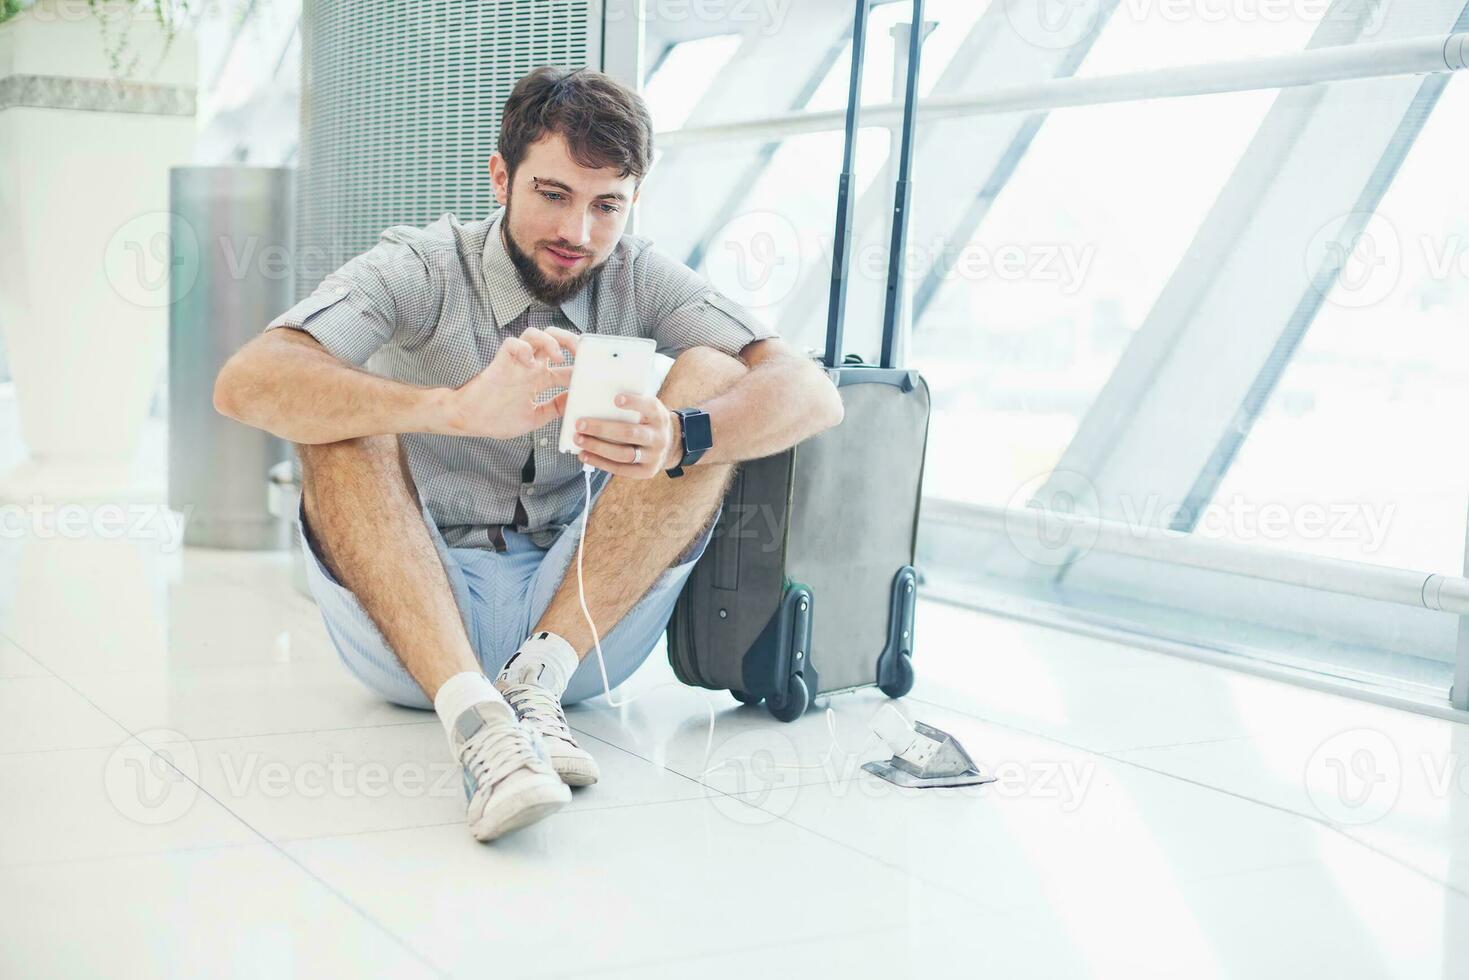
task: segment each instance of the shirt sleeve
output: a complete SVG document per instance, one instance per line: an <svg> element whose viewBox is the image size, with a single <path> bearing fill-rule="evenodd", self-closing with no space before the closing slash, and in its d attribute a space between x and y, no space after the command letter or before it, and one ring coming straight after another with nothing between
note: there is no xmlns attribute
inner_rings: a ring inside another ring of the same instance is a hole
<svg viewBox="0 0 1469 980"><path fill-rule="evenodd" d="M324 278L314 292L268 323L266 330L284 327L304 331L320 343L328 352L344 361L361 367L381 346L393 341L406 342L430 329L443 295L442 283L424 245L415 239L420 230L406 227L387 229L377 245Z"/></svg>
<svg viewBox="0 0 1469 980"><path fill-rule="evenodd" d="M752 315L743 307L718 291L699 274L655 248L649 247L638 256L635 276L641 316L645 317L659 353L674 357L693 346L707 346L736 357L750 342L779 336L776 331Z"/></svg>

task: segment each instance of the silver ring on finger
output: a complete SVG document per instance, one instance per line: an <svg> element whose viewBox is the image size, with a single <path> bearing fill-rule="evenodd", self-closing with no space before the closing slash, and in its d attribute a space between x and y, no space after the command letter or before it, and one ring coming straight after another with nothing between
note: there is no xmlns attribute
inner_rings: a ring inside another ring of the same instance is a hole
<svg viewBox="0 0 1469 980"><path fill-rule="evenodd" d="M636 465L640 464L641 460L641 451L640 447L634 447L634 455L633 464Z"/></svg>

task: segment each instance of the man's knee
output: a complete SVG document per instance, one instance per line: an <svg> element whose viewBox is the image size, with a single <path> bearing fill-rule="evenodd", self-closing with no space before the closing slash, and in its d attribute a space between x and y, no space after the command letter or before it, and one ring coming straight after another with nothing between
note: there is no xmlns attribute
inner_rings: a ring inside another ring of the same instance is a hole
<svg viewBox="0 0 1469 980"><path fill-rule="evenodd" d="M398 436L389 433L313 445L299 444L295 447L301 463L303 500L309 515L318 508L323 486L351 484L364 480L370 482L380 478L391 480L411 480Z"/></svg>
<svg viewBox="0 0 1469 980"><path fill-rule="evenodd" d="M749 371L741 360L709 347L697 346L688 349L676 358L659 392L659 399L670 408L692 407L727 390Z"/></svg>
<svg viewBox="0 0 1469 980"><path fill-rule="evenodd" d="M301 461L303 472L341 463L350 463L376 457L397 458L399 451L399 441L396 435L387 434L367 436L320 444L296 444L295 448Z"/></svg>

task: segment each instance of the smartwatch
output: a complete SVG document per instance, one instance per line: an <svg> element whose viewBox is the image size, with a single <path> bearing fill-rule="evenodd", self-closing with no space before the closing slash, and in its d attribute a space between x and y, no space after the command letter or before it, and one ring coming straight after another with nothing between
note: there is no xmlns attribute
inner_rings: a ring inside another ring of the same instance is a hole
<svg viewBox="0 0 1469 980"><path fill-rule="evenodd" d="M679 417L682 443L682 456L678 464L665 471L670 478L676 478L684 475L684 467L690 466L697 462L712 445L712 430L708 413L701 409L693 408L671 410Z"/></svg>

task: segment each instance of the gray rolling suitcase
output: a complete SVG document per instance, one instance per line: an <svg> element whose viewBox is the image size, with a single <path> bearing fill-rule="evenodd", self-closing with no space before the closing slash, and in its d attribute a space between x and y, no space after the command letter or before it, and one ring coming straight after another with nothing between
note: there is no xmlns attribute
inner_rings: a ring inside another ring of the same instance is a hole
<svg viewBox="0 0 1469 980"><path fill-rule="evenodd" d="M846 271L851 234L853 160L868 0L858 0L842 173L840 177L826 350L822 363L838 387L846 410L843 423L780 454L740 464L707 550L693 570L668 625L668 653L675 675L686 684L730 692L750 705L764 701L774 717L788 722L802 715L816 696L875 685L895 699L910 691L917 577L914 566L923 467L930 414L929 388L917 371L894 367L895 335L899 319L901 260L904 250L921 30L912 30L879 365L867 365L854 355L842 356ZM923 0L913 0L913 24L922 25Z"/></svg>

